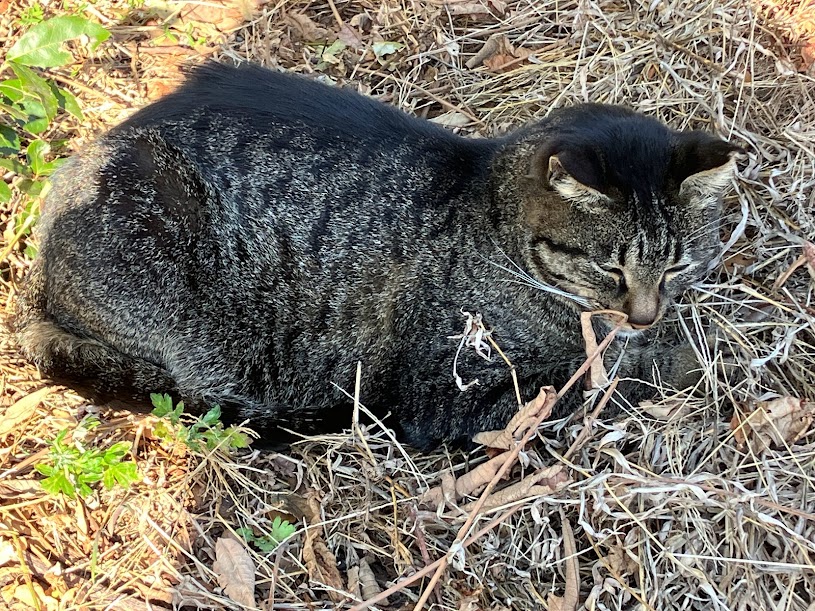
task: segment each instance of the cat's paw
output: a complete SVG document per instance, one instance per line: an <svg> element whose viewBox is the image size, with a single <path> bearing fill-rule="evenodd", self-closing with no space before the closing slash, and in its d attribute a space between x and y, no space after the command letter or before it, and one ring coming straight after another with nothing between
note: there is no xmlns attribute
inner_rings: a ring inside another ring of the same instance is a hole
<svg viewBox="0 0 815 611"><path fill-rule="evenodd" d="M667 374L663 380L678 390L696 387L702 389L702 378L714 379L727 386L735 386L744 376L742 365L745 357L740 347L727 339L722 333L710 332L704 339L704 344L698 345L687 342L675 347L668 356Z"/></svg>

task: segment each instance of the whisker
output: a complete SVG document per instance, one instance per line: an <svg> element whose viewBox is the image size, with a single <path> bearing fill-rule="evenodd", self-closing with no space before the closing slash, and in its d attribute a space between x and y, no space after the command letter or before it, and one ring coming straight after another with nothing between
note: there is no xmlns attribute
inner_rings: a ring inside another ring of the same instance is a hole
<svg viewBox="0 0 815 611"><path fill-rule="evenodd" d="M544 282L532 276L513 260L493 241L496 248L507 260L516 269L512 269L485 257L479 254L483 260L492 266L497 268L511 275L517 279L501 279L504 281L523 285L568 299L576 303L582 307L588 308L592 306L587 299L564 290Z"/></svg>

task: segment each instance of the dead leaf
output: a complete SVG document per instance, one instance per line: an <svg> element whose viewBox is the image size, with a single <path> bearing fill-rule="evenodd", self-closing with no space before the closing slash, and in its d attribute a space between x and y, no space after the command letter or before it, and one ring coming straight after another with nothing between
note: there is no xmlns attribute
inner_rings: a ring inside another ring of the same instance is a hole
<svg viewBox="0 0 815 611"><path fill-rule="evenodd" d="M491 494L482 505L482 511L486 511L530 497L550 494L568 484L571 480L566 469L563 465L554 465L529 475L518 482ZM463 510L469 512L475 507L476 501L463 506Z"/></svg>
<svg viewBox="0 0 815 611"><path fill-rule="evenodd" d="M431 507L438 507L445 501L450 502L451 495L455 501L467 495L475 494L489 483L506 460L506 452L503 452L458 478L453 485L453 490L450 490L451 484L450 480L445 481L444 474L442 485L430 489L419 498L419 503Z"/></svg>
<svg viewBox="0 0 815 611"><path fill-rule="evenodd" d="M502 35L495 34L488 39L477 53L465 63L467 68L473 69L479 66L486 60L500 52Z"/></svg>
<svg viewBox="0 0 815 611"><path fill-rule="evenodd" d="M591 320L593 312L583 312L580 316L580 329L583 334L583 342L586 347L586 356L588 357L597 352L597 337L594 333L594 328L591 323ZM598 357L592 361L589 371L587 391L599 388L605 388L608 384L608 374L603 363L603 359Z"/></svg>
<svg viewBox="0 0 815 611"><path fill-rule="evenodd" d="M488 447L508 450L514 447L515 443L521 439L527 431L530 425L540 418L542 413L548 410L547 414L543 417L544 421L551 413L556 397L553 390L541 389L538 396L523 406L507 425L504 430L483 432L477 433L473 438L474 442Z"/></svg>
<svg viewBox="0 0 815 611"><path fill-rule="evenodd" d="M365 45L361 37L354 28L344 23L342 27L337 33L337 38L348 46L356 50L362 49Z"/></svg>
<svg viewBox="0 0 815 611"><path fill-rule="evenodd" d="M368 562L365 558L361 558L359 566L359 578L361 589L362 599L365 600L371 599L381 593L382 591ZM390 603L386 596L376 604L387 607Z"/></svg>
<svg viewBox="0 0 815 611"><path fill-rule="evenodd" d="M731 421L731 428L734 432L734 438L739 446L749 445L753 452L759 453L767 449L783 447L794 444L808 432L815 417L815 403L788 396L769 401L759 403L751 413L746 415L737 411Z"/></svg>
<svg viewBox="0 0 815 611"><path fill-rule="evenodd" d="M667 399L657 402L646 400L640 402L639 407L642 411L659 420L667 420L679 413L682 409L688 405L687 401L679 398Z"/></svg>
<svg viewBox="0 0 815 611"><path fill-rule="evenodd" d="M449 127L462 127L470 124L472 120L461 112L453 111L449 111L428 120L431 122Z"/></svg>
<svg viewBox="0 0 815 611"><path fill-rule="evenodd" d="M808 272L813 279L815 279L815 245L808 241L805 241L803 245L803 255L806 259ZM815 44L814 42L813 51L815 54Z"/></svg>
<svg viewBox="0 0 815 611"><path fill-rule="evenodd" d="M580 589L579 576L579 565L573 533L569 522L564 513L561 511L565 565L565 591L563 597L549 594L547 601L549 611L575 611L579 603L579 593Z"/></svg>
<svg viewBox="0 0 815 611"><path fill-rule="evenodd" d="M336 558L322 539L318 526L307 529L303 550L303 561L308 571L311 580L329 587L328 593L330 598L335 602L341 602L347 598L342 592L345 588L337 566Z"/></svg>
<svg viewBox="0 0 815 611"><path fill-rule="evenodd" d="M286 21L291 27L293 32L301 40L308 42L324 40L328 37L329 30L319 25L306 15L301 13L289 12L286 17Z"/></svg>
<svg viewBox="0 0 815 611"><path fill-rule="evenodd" d="M240 604L251 607L256 607L254 594L255 586L255 566L247 550L241 542L230 537L221 537L216 542L215 551L216 559L213 565L213 569L218 577L218 582L226 595L232 600Z"/></svg>
<svg viewBox="0 0 815 611"><path fill-rule="evenodd" d="M0 437L10 432L17 426L22 424L34 415L36 409L43 400L58 387L50 386L38 390L23 397L9 407L5 409L0 420Z"/></svg>

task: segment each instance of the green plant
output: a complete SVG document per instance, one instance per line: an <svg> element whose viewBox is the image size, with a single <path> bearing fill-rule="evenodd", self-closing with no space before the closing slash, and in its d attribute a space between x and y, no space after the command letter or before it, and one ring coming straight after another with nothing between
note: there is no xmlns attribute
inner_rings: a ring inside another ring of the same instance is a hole
<svg viewBox="0 0 815 611"><path fill-rule="evenodd" d="M240 528L235 531L244 538L249 543L254 544L261 552L269 552L273 551L286 539L295 533L297 529L295 525L283 519L279 516L276 516L271 525L271 531L268 535L256 536L251 528Z"/></svg>
<svg viewBox="0 0 815 611"><path fill-rule="evenodd" d="M19 16L19 23L22 25L30 25L42 22L44 18L43 6L40 4L34 4L22 10Z"/></svg>
<svg viewBox="0 0 815 611"><path fill-rule="evenodd" d="M106 489L111 489L118 484L126 488L139 479L136 462L132 461L123 461L124 457L130 450L131 444L127 442L119 442L104 450L97 448L84 448L68 444L65 440L68 430L63 430L49 443L50 451L46 462L36 465L35 469L46 477L42 481L43 488L51 494L56 495L61 493L71 498L76 498L77 492L84 498L92 493L91 484L101 481Z"/></svg>
<svg viewBox="0 0 815 611"><path fill-rule="evenodd" d="M15 240L28 235L38 216L38 200L47 190L47 179L63 161L57 157L64 144L61 140L46 140L41 137L61 111L82 120L83 116L76 98L68 91L58 86L54 80L41 75L33 68L46 69L62 66L71 61L72 55L63 48L65 42L87 37L93 49L110 36L109 32L100 25L77 15L65 15L42 20L42 7L35 5L21 15L21 22L34 24L7 52L0 73L10 70L14 76L0 82L0 169L14 174L11 184L25 197L23 209L16 219ZM0 203L10 202L12 195L11 185L0 179ZM26 254L33 256L35 251L29 246Z"/></svg>
<svg viewBox="0 0 815 611"><path fill-rule="evenodd" d="M151 394L151 400L154 407L152 414L162 420L155 426L155 433L160 439L171 440L181 443L196 452L201 452L219 447L229 450L249 446L249 438L235 427L224 427L220 421L221 411L219 406L214 406L205 414L197 418L190 417L183 413L184 407L183 401L174 406L172 399L169 395Z"/></svg>

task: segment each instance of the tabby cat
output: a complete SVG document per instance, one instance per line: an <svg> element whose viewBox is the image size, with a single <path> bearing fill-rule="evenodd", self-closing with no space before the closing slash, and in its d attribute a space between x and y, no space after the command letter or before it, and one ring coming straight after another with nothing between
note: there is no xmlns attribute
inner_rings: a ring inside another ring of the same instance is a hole
<svg viewBox="0 0 815 611"><path fill-rule="evenodd" d="M654 327L672 300L703 275L717 252L721 195L733 177L737 147L705 132L674 132L657 121L620 107L589 104L554 110L549 117L498 139L467 139L351 91L249 65L234 67L211 63L192 71L180 89L138 112L67 163L54 178L38 230L40 251L20 296L16 335L25 354L47 375L100 399L144 407L151 393L169 393L198 411L218 403L227 422L248 421L268 444L287 440L285 429L302 433L349 426L352 402L337 387L353 390L357 362L362 362L361 401L409 443L423 449L469 439L477 431L502 427L518 408L506 362L460 345L467 314L479 315L517 371L524 398L533 398L542 385L562 386L586 357L579 321L581 310L614 309L628 314L627 331L611 345L605 360L620 363L619 375L640 380L620 387L632 404L648 395L655 366L662 382L681 387L694 381L694 353L676 339L656 339ZM578 387L557 406L561 416L581 407Z"/></svg>

